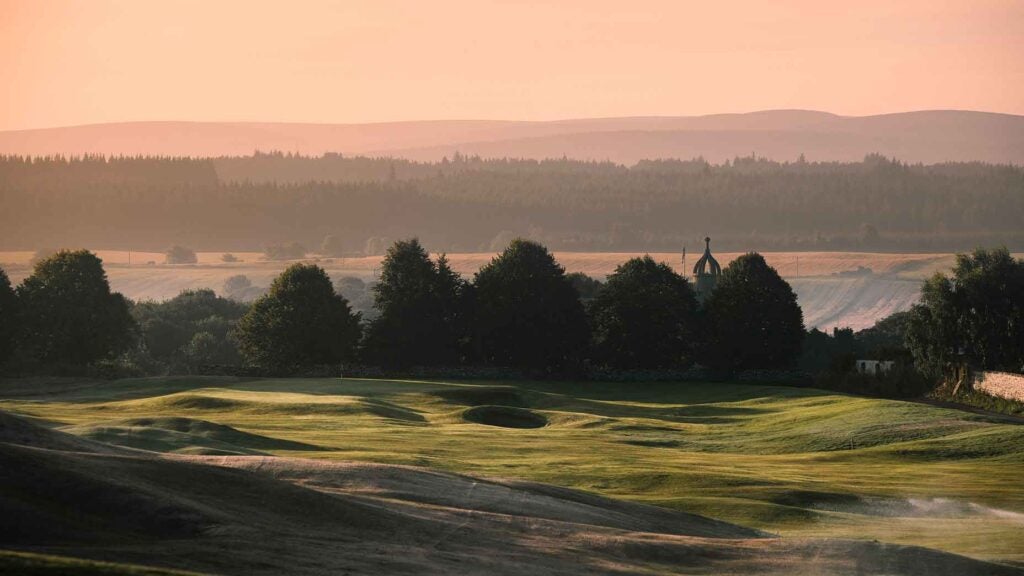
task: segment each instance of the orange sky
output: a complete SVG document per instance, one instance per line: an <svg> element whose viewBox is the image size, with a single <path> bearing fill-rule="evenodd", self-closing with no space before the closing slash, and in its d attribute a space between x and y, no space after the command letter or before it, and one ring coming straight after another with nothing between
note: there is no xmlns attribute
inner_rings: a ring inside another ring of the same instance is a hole
<svg viewBox="0 0 1024 576"><path fill-rule="evenodd" d="M808 108L855 115L923 109L959 108L1024 114L1024 0L864 0L842 2L789 0L767 2L602 0L550 2L470 0L372 1L64 0L0 0L0 130L129 120L231 120L345 122L464 118L543 119L638 115L682 115L784 108Z"/></svg>

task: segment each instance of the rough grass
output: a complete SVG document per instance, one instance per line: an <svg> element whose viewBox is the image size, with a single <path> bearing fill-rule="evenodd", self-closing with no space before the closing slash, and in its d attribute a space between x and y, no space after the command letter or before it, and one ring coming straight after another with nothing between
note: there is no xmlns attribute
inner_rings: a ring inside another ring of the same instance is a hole
<svg viewBox="0 0 1024 576"><path fill-rule="evenodd" d="M199 576L199 573L154 568L125 564L93 561L74 558L0 550L0 574L7 574L23 576L66 576L72 574L80 576Z"/></svg>
<svg viewBox="0 0 1024 576"><path fill-rule="evenodd" d="M1024 563L1024 426L969 413L915 403L860 398L811 389L716 383L460 383L376 380L302 379L155 378L108 382L0 382L0 409L40 418L92 439L104 429L161 423L142 427L186 435L124 444L180 452L215 449L208 440L227 441L235 452L256 451L279 455L427 466L448 471L544 482L695 513L787 536L857 538L926 546L988 560ZM484 407L501 406L501 414L518 410L544 418L545 426L531 429L483 425L467 419L466 413ZM165 423L181 416L207 424L173 424Z"/></svg>

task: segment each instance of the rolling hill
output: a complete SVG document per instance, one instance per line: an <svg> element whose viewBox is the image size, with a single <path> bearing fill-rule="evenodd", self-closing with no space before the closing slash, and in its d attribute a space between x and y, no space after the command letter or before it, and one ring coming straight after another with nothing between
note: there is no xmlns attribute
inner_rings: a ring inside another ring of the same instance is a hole
<svg viewBox="0 0 1024 576"><path fill-rule="evenodd" d="M938 110L855 117L800 110L777 110L749 113L683 117L648 117L537 121L442 120L363 124L233 123L205 122L132 122L0 132L0 154L134 154L184 156L233 156L273 150L319 155L326 152L404 157L419 160L438 160L455 152L486 157L550 158L563 156L631 163L644 158L690 158L701 156L715 162L751 154L781 160L793 160L803 153L809 160L857 161L869 153L879 153L909 162L980 161L1017 164L1024 162L1024 116L968 111Z"/></svg>
<svg viewBox="0 0 1024 576"><path fill-rule="evenodd" d="M217 574L511 574L515 573L606 574L1020 574L1020 425L928 406L842 396L814 390L723 384L594 384L546 383L486 384L335 379L245 379L195 377L112 381L5 381L0 401L0 550L0 573L35 565L43 575L81 567L83 573L144 574L140 565ZM544 425L525 428L506 418L511 413L529 414Z"/></svg>

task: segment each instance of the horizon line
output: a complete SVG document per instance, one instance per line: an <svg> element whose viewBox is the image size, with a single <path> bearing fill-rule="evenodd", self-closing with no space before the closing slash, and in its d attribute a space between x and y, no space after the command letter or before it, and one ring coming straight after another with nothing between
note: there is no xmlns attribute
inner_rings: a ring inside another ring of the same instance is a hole
<svg viewBox="0 0 1024 576"><path fill-rule="evenodd" d="M122 120L56 125L28 128L0 128L0 133L29 132L38 131L138 124L174 124L273 125L337 126L376 126L405 124L460 123L552 124L606 120L680 119L687 118L691 119L730 116L746 116L771 113L805 113L825 115L842 119L868 118L926 113L967 113L1024 118L1024 114L973 109L949 108L919 109L859 115L845 115L823 110L799 108L778 108L776 109L761 109L742 112L719 112L715 113L667 115L662 114L609 116L577 117L542 120L486 118L450 118L348 122L263 120L220 120L170 119Z"/></svg>

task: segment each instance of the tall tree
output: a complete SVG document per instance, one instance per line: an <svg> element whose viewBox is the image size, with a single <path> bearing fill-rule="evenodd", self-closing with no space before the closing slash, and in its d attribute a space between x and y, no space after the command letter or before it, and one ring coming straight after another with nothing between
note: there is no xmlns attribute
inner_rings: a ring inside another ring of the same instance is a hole
<svg viewBox="0 0 1024 576"><path fill-rule="evenodd" d="M535 242L516 239L498 256L478 271L475 277L475 341L482 359L490 364L541 370L555 370L567 367L580 359L588 341L587 321L578 293L566 277L565 273L545 247Z"/></svg>
<svg viewBox="0 0 1024 576"><path fill-rule="evenodd" d="M686 279L674 272L668 265L656 262L649 256L631 259L618 267L588 307L592 328L595 360L619 368L661 368L678 366L693 360L694 340L697 335L697 300Z"/></svg>
<svg viewBox="0 0 1024 576"><path fill-rule="evenodd" d="M388 250L382 264L380 281L374 286L374 306L380 315L369 324L364 350L367 360L376 364L406 366L411 365L430 365L454 363L460 359L463 314L461 303L466 283L450 269L443 255L435 264L416 238L396 242Z"/></svg>
<svg viewBox="0 0 1024 576"><path fill-rule="evenodd" d="M17 289L22 311L22 344L29 357L45 365L65 365L80 366L111 357L126 349L131 342L134 323L130 315L128 303L121 294L112 293L100 259L86 250L72 251L63 250L37 263L33 272Z"/></svg>
<svg viewBox="0 0 1024 576"><path fill-rule="evenodd" d="M785 368L793 365L799 356L804 333L802 313L792 289L759 253L748 253L734 260L723 272L714 290L704 303L704 361L712 367L729 369Z"/></svg>
<svg viewBox="0 0 1024 576"><path fill-rule="evenodd" d="M335 292L327 274L318 265L293 264L274 280L267 295L257 299L239 322L236 332L240 350L249 364L278 372L284 372L305 366L327 365L352 360L361 331L359 314L353 314L347 301Z"/></svg>
<svg viewBox="0 0 1024 576"><path fill-rule="evenodd" d="M955 364L963 361L982 369L1024 370L1024 261L1014 259L1005 248L991 250L979 249L970 255L958 254L952 278L940 273L925 282L920 303L912 309L907 330L907 342L919 368L932 376L940 376Z"/></svg>
<svg viewBox="0 0 1024 576"><path fill-rule="evenodd" d="M19 325L18 301L5 270L0 269L0 365L13 353Z"/></svg>

